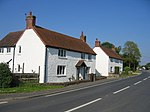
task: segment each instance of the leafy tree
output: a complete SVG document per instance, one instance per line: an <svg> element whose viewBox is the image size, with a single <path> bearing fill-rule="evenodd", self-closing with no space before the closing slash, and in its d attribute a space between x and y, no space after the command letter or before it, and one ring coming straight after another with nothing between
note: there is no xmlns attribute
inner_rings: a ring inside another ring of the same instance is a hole
<svg viewBox="0 0 150 112"><path fill-rule="evenodd" d="M131 41L127 41L125 44L122 52L123 52L124 61L125 65L129 64L127 65L134 70L136 69L136 66L138 66L141 56L140 50L139 49L136 43L135 43Z"/></svg>
<svg viewBox="0 0 150 112"><path fill-rule="evenodd" d="M111 43L107 42L103 42L101 45L104 47L111 49L113 49L114 47L115 52L119 54L120 54L121 48L121 46L117 47L116 47Z"/></svg>
<svg viewBox="0 0 150 112"><path fill-rule="evenodd" d="M10 72L9 66L5 63L0 63L0 88L10 87L11 86L12 78L13 78L12 75L11 70Z"/></svg>
<svg viewBox="0 0 150 112"><path fill-rule="evenodd" d="M111 49L112 49L114 45L108 42L103 42L101 45L104 47Z"/></svg>
<svg viewBox="0 0 150 112"><path fill-rule="evenodd" d="M148 63L145 65L146 69L150 69L150 63Z"/></svg>

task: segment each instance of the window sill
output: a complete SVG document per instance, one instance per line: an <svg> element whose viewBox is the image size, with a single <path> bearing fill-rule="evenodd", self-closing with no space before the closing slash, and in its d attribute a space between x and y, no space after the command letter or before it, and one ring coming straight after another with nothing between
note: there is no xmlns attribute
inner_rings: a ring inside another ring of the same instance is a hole
<svg viewBox="0 0 150 112"><path fill-rule="evenodd" d="M59 59L67 59L67 57L62 57L58 56Z"/></svg>
<svg viewBox="0 0 150 112"><path fill-rule="evenodd" d="M65 75L57 75L57 77L68 77Z"/></svg>
<svg viewBox="0 0 150 112"><path fill-rule="evenodd" d="M92 60L87 60L90 62L92 62Z"/></svg>

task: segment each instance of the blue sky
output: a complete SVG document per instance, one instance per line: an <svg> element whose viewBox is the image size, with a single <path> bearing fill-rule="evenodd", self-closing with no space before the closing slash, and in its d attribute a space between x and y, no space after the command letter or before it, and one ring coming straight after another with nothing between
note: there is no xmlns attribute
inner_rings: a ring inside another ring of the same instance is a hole
<svg viewBox="0 0 150 112"><path fill-rule="evenodd" d="M87 43L92 47L94 47L94 42L97 37L102 43L107 41L112 43L117 46L122 46L123 48L126 41L133 41L137 43L142 55L141 64L146 64L144 63L150 62L150 22L150 0L0 0L0 39L1 39L10 32L18 31L25 29L25 13L32 11L37 18L37 25L41 26L45 28L59 32L65 34L78 38L79 38L82 30L87 37Z"/></svg>

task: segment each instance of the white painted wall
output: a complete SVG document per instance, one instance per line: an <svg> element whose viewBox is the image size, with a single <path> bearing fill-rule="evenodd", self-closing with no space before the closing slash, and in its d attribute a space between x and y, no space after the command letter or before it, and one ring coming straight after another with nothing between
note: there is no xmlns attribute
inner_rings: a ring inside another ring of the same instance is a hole
<svg viewBox="0 0 150 112"><path fill-rule="evenodd" d="M68 82L69 80L69 78L74 77L76 80L77 70L75 66L78 62L80 59L81 61L81 53L70 51L67 50L66 53L67 53L67 57L66 58L62 58L58 57L58 49L56 48L49 48L51 47L47 48L47 53L48 51L47 56L48 56L47 63L47 82ZM94 73L95 73L95 56L91 56L93 57L92 61L87 61L89 60L85 59L85 62L87 66L91 67L91 71L89 72ZM65 65L66 67L66 74L63 76L58 76L57 73L57 66L59 65ZM86 59L88 57L87 53L86 55Z"/></svg>
<svg viewBox="0 0 150 112"><path fill-rule="evenodd" d="M112 63L110 59L109 60L109 71L107 72L111 73L111 66L112 68L112 73L116 72L115 71L115 67L119 67L120 69L120 74L122 72L123 68L123 62L119 62L121 61L119 59L118 62L113 61Z"/></svg>
<svg viewBox="0 0 150 112"><path fill-rule="evenodd" d="M108 70L109 58L103 50L99 47L96 47L93 49L96 54L97 54L96 57L96 75L106 76L110 75L108 73Z"/></svg>
<svg viewBox="0 0 150 112"><path fill-rule="evenodd" d="M10 70L12 71L13 68L13 53L14 53L14 47L10 47L11 50L11 52L7 53L7 47L2 48L4 49L4 52L3 53L0 53L0 63L2 63L2 62L7 63L8 61L10 61L9 64ZM12 60L11 60L12 59ZM11 61L10 60L11 60Z"/></svg>
<svg viewBox="0 0 150 112"><path fill-rule="evenodd" d="M100 47L96 47L93 49L94 51L97 55L96 56L96 72L97 70L96 75L109 76L109 73L113 73L114 73L115 69L115 65L116 67L120 67L120 72L122 72L123 68L123 62L118 61L120 62L119 63L113 62L111 62L109 57ZM111 71L111 66L112 68L112 72Z"/></svg>
<svg viewBox="0 0 150 112"><path fill-rule="evenodd" d="M25 31L22 36L19 40L16 45L15 54L15 67L14 72L17 73L22 73L23 65L24 62L24 73L31 73L36 72L34 73L39 73L39 66L40 68L40 83L43 83L44 81L44 72L45 56L45 46L37 35L34 31L33 29L29 29L25 30ZM22 66L21 67L21 71L18 71L18 65ZM21 53L19 53L19 48L21 45Z"/></svg>

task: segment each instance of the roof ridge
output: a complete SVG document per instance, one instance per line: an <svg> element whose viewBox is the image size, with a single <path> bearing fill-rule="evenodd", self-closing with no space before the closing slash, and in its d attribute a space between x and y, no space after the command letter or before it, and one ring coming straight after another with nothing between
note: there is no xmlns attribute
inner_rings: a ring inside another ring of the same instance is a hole
<svg viewBox="0 0 150 112"><path fill-rule="evenodd" d="M112 57L118 59L122 59L122 57L117 53L111 49L108 48L103 46L100 46L100 49L101 47L103 51L110 57Z"/></svg>
<svg viewBox="0 0 150 112"><path fill-rule="evenodd" d="M80 52L88 53L92 54L96 54L95 53L92 49L87 43L82 41L81 39L70 36L54 31L38 26L37 26L33 27L33 28L39 37L46 46L56 47L59 48L63 48L68 50L72 50Z"/></svg>
<svg viewBox="0 0 150 112"><path fill-rule="evenodd" d="M34 26L34 28L40 28L48 31L62 35L63 35L70 38L75 39L82 41L80 38L73 37L62 33L56 32L58 31L50 30L49 29L39 26L35 25L37 26Z"/></svg>

